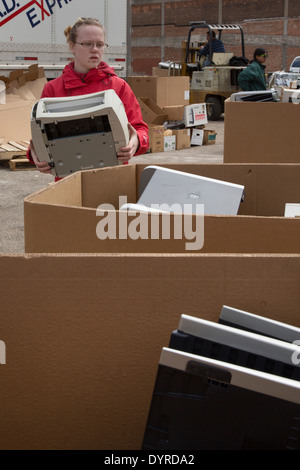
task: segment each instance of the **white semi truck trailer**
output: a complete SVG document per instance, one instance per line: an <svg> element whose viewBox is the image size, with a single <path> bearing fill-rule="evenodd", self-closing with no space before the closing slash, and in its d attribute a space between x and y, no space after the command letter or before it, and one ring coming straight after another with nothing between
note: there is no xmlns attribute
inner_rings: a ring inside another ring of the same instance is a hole
<svg viewBox="0 0 300 470"><path fill-rule="evenodd" d="M105 51L103 59L108 65L112 67L119 76L125 78L130 74L128 70L130 45L130 32L131 26L130 1L126 0L0 0L0 76L8 76L11 71L18 69L27 69L29 65L36 64L44 68L45 76L49 79L57 77L61 74L64 67L72 58L63 32L66 27L74 23L78 17L90 17L97 18L104 27L106 34L106 41L109 47Z"/></svg>

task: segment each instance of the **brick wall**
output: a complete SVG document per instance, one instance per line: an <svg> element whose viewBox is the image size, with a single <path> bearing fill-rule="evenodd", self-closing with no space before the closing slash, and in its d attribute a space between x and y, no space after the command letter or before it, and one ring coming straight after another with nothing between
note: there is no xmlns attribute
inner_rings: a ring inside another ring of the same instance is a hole
<svg viewBox="0 0 300 470"><path fill-rule="evenodd" d="M158 66L159 61L182 61L182 41L186 40L190 21L204 21L208 23L236 23L242 26L245 38L245 54L251 60L256 47L263 47L270 53L266 63L267 72L283 69L287 70L292 60L296 55L300 55L300 0L251 0L246 2L242 0L193 0L155 0L149 1L137 0L132 2L132 37L131 41L132 75L148 75L152 73L152 66ZM222 36L226 49L239 56L241 56L240 35L225 31ZM201 32L201 39L205 40L205 30L196 30ZM283 17L287 7L288 17Z"/></svg>

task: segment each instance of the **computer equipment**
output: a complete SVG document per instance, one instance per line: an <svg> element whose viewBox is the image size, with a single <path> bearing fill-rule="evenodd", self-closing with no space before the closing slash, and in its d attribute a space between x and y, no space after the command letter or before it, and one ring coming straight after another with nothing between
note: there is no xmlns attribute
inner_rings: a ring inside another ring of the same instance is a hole
<svg viewBox="0 0 300 470"><path fill-rule="evenodd" d="M285 211L284 216L287 217L300 217L300 203L286 203L285 206Z"/></svg>
<svg viewBox="0 0 300 470"><path fill-rule="evenodd" d="M273 89L268 90L256 91L243 91L235 93L233 93L230 97L230 101L241 101L246 102L250 101L250 102L254 101L254 102L258 101L265 102L271 101L276 102L280 101L280 98L278 94L278 91L272 88Z"/></svg>
<svg viewBox="0 0 300 470"><path fill-rule="evenodd" d="M125 210L134 212L151 213L156 213L154 214L163 213L168 214L168 212L153 208L144 206L143 204L133 203L126 203L122 205L119 210Z"/></svg>
<svg viewBox="0 0 300 470"><path fill-rule="evenodd" d="M191 214L197 214L199 205L204 205L204 214L231 215L236 215L239 209L240 204L244 197L244 186L220 180L205 177L157 166L152 165L146 167L141 174L139 189L139 198L137 203L147 207L151 207L157 210L180 213Z"/></svg>
<svg viewBox="0 0 300 470"><path fill-rule="evenodd" d="M129 140L128 122L124 106L115 91L110 89L102 92L72 97L42 98L33 105L31 116L31 128L33 145L40 161L47 161L53 169L52 173L58 177L64 177L74 172L84 170L119 165L117 153L121 147L126 146Z"/></svg>
<svg viewBox="0 0 300 470"><path fill-rule="evenodd" d="M278 450L300 450L300 382L217 360L169 348L163 348L161 353L142 445L142 450Z"/></svg>
<svg viewBox="0 0 300 470"><path fill-rule="evenodd" d="M238 309L227 306L223 306L219 319L219 323L229 326L267 336L291 343L295 341L300 341L300 328L294 326L257 315Z"/></svg>
<svg viewBox="0 0 300 470"><path fill-rule="evenodd" d="M223 361L237 364L241 366L274 374L295 380L300 381L300 367L298 358L299 352L297 345L225 325L186 315L181 315L178 329L173 331L170 337L169 348L180 350Z"/></svg>
<svg viewBox="0 0 300 470"><path fill-rule="evenodd" d="M282 102L290 102L294 104L299 104L300 100L300 90L298 89L290 89L284 88L282 92Z"/></svg>

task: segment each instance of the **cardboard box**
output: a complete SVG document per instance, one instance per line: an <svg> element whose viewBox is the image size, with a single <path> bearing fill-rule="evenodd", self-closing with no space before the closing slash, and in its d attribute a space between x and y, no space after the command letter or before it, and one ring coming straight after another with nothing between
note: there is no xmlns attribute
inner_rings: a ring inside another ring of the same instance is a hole
<svg viewBox="0 0 300 470"><path fill-rule="evenodd" d="M176 150L176 136L174 135L164 135L164 151L169 151Z"/></svg>
<svg viewBox="0 0 300 470"><path fill-rule="evenodd" d="M148 124L163 124L168 118L167 114L163 112L163 110L150 98L145 98L141 97L143 98L138 98L138 102L139 102L142 114L144 121Z"/></svg>
<svg viewBox="0 0 300 470"><path fill-rule="evenodd" d="M184 105L180 105L182 106L171 106L163 107L163 112L167 114L167 117L169 121L181 121L183 120L184 110Z"/></svg>
<svg viewBox="0 0 300 470"><path fill-rule="evenodd" d="M0 257L1 339L6 345L6 364L0 364L1 376L0 399L1 403L0 450L135 450L141 447L155 380L161 348L168 345L171 332L177 328L182 313L217 322L223 305L230 306L300 327L299 313L300 255L192 255L143 255L122 253L102 255L8 255Z"/></svg>
<svg viewBox="0 0 300 470"><path fill-rule="evenodd" d="M183 119L186 127L191 127L200 125L204 125L208 123L207 116L206 103L203 103L199 104L194 104L186 106L185 106Z"/></svg>
<svg viewBox="0 0 300 470"><path fill-rule="evenodd" d="M152 67L152 75L155 76L169 76L169 73L168 69L164 69L157 67Z"/></svg>
<svg viewBox="0 0 300 470"><path fill-rule="evenodd" d="M47 81L45 77L41 77L26 82L22 87L17 80L9 82L9 86L6 90L5 103L0 104L0 140L7 142L11 140L16 141L22 140L29 141L31 138L31 132L30 123L32 107L40 97L44 86ZM16 70L16 76L19 72L20 77L24 77L23 72ZM38 71L36 72L31 72L30 76L34 75L34 76L38 77Z"/></svg>
<svg viewBox="0 0 300 470"><path fill-rule="evenodd" d="M161 108L168 106L187 105L189 104L189 89L190 85L188 76L170 76L166 77L152 76L131 76L126 79L132 89L136 97L149 97Z"/></svg>
<svg viewBox="0 0 300 470"><path fill-rule="evenodd" d="M148 125L149 129L149 147L151 152L154 153L163 152L164 150L164 128L161 124L161 126L150 124Z"/></svg>
<svg viewBox="0 0 300 470"><path fill-rule="evenodd" d="M245 185L245 200L240 205L239 216L204 216L204 246L191 244L200 240L183 233L181 238L175 236L173 231L174 217L170 216L170 236L165 238L161 235L156 238L151 234L151 217L148 218L148 231L135 239L130 236L130 230L138 220L139 215L121 219L118 209L124 202L133 203L138 200L138 190L141 171L148 165L132 164L122 166L79 172L25 198L24 207L25 251L29 253L119 253L193 253L300 253L300 218L284 218L285 203L299 200L300 165L240 164L182 164L164 165L165 167L239 184ZM97 211L98 205L110 204L109 216L116 225L115 237L109 236L103 239L98 238L97 227L108 222L108 213L103 215ZM127 225L123 232L118 231L120 223ZM194 224L198 221L197 216L192 216Z"/></svg>
<svg viewBox="0 0 300 470"><path fill-rule="evenodd" d="M10 98L11 95L7 95L5 104L0 104L0 140L7 142L11 140L30 140L31 136L31 132L30 121L32 108L36 101L35 99L23 99L16 97Z"/></svg>
<svg viewBox="0 0 300 470"><path fill-rule="evenodd" d="M204 131L203 129L193 128L192 130L191 141L191 145L196 145L200 146L203 145L203 141Z"/></svg>
<svg viewBox="0 0 300 470"><path fill-rule="evenodd" d="M203 145L211 145L216 143L216 135L217 135L215 131L213 130L204 129L203 138Z"/></svg>
<svg viewBox="0 0 300 470"><path fill-rule="evenodd" d="M186 129L172 129L172 133L176 136L176 150L187 149L185 148L190 148L190 142L191 138L190 133L190 129L188 128Z"/></svg>
<svg viewBox="0 0 300 470"><path fill-rule="evenodd" d="M298 124L300 116L300 107L292 103L272 102L232 102L226 99L225 104L224 139L224 163L300 163L300 157L298 141L297 137L298 133Z"/></svg>

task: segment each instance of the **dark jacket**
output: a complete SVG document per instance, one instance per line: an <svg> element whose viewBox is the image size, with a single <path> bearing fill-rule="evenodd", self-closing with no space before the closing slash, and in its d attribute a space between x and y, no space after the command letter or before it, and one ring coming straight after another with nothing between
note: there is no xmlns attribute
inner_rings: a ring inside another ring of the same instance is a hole
<svg viewBox="0 0 300 470"><path fill-rule="evenodd" d="M221 40L214 38L216 39L212 39L212 53L217 52L225 52L225 48L223 43ZM209 54L209 41L201 50L199 53L200 56L208 56Z"/></svg>
<svg viewBox="0 0 300 470"><path fill-rule="evenodd" d="M261 64L258 61L254 60L238 75L238 82L240 86L243 91L253 91L266 90L265 67L265 65Z"/></svg>

